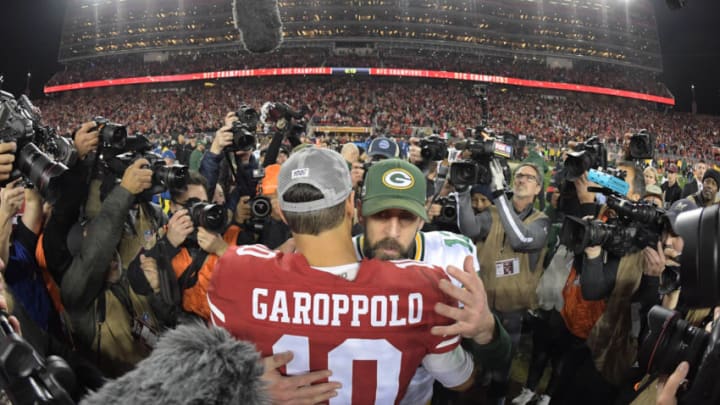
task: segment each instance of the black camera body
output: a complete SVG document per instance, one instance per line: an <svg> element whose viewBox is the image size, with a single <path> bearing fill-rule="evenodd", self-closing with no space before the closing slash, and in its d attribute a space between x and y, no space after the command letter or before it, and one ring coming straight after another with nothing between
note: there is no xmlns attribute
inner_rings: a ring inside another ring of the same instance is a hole
<svg viewBox="0 0 720 405"><path fill-rule="evenodd" d="M69 169L66 165L54 156L53 152L61 154L61 158L69 163L73 163L73 157L76 153L74 147L70 141L60 137L51 129L41 125L37 108L33 106L29 99L23 95L16 100L11 93L0 91L0 143L15 142L16 146L14 167L9 179L2 185L21 177L25 178L27 182L34 184L38 190L48 202L53 203L61 196L61 185L60 178Z"/></svg>
<svg viewBox="0 0 720 405"><path fill-rule="evenodd" d="M631 159L641 160L644 159L653 159L656 146L656 135L648 132L644 129L632 135L629 142L629 150Z"/></svg>
<svg viewBox="0 0 720 405"><path fill-rule="evenodd" d="M639 352L639 364L649 375L671 374L681 361L689 361L688 385L683 385L677 395L679 404L720 404L720 386L717 382L720 374L720 322L713 322L711 332L691 325L683 319L679 313L655 305L648 314L648 330ZM720 206L715 205L708 207L679 213L672 228L683 239L684 245L682 253L679 259L680 271L675 270L678 275L682 301L688 308L710 308L720 305L720 230ZM708 310L710 318L713 310Z"/></svg>
<svg viewBox="0 0 720 405"><path fill-rule="evenodd" d="M573 181L581 176L590 169L607 168L607 152L604 144L595 135L582 143L576 145L568 155L564 163L565 175L566 180Z"/></svg>
<svg viewBox="0 0 720 405"><path fill-rule="evenodd" d="M424 161L441 161L447 158L447 145L445 141L440 137L436 135L433 135L428 137L424 138L420 141L421 155Z"/></svg>
<svg viewBox="0 0 720 405"><path fill-rule="evenodd" d="M257 111L253 108L246 105L242 105L237 112L238 120L233 122L232 125L231 131L233 135L233 140L232 144L226 147L226 151L250 151L256 148L257 142L256 134L258 122L260 117Z"/></svg>
<svg viewBox="0 0 720 405"><path fill-rule="evenodd" d="M720 398L720 384L717 384L717 379L720 374L720 323L715 323L710 333L703 329L691 325L681 317L679 313L672 311L660 306L655 306L648 312L648 332L638 354L639 366L651 375L670 375L681 361L689 361L690 369L687 379L690 383L685 391L678 392L679 404L716 404Z"/></svg>
<svg viewBox="0 0 720 405"><path fill-rule="evenodd" d="M509 179L511 176L507 160L513 154L513 146L500 140L492 139L485 140L471 140L467 142L457 144L458 149L470 151L471 155L469 159L453 162L450 168L449 178L453 185L460 186L471 186L475 184L490 184L492 180L492 175L490 169L490 162L494 159L499 159L503 168L505 178Z"/></svg>
<svg viewBox="0 0 720 405"><path fill-rule="evenodd" d="M108 159L107 163L111 170L116 176L121 177L126 169L135 161L142 158L146 159L149 163L147 167L143 167L153 171L151 188L141 192L140 197L144 200L151 200L153 195L162 193L171 190L181 190L186 189L189 175L187 166L175 164L170 166L166 165L164 159L159 155L152 152L147 151L143 152L127 152L120 154Z"/></svg>
<svg viewBox="0 0 720 405"><path fill-rule="evenodd" d="M250 208L251 216L246 221L244 225L246 229L250 230L257 233L261 233L264 229L265 223L272 213L272 204L270 198L260 195L250 198L248 202Z"/></svg>
<svg viewBox="0 0 720 405"><path fill-rule="evenodd" d="M667 224L665 217L665 210L644 202L632 202L611 193L607 199L607 206L615 211L617 217L611 218L605 223L598 220L584 220L571 215L565 216L560 235L560 242L576 254L580 254L586 247L600 245L608 252L618 257L641 250L646 247L656 247Z"/></svg>
<svg viewBox="0 0 720 405"><path fill-rule="evenodd" d="M436 198L434 203L441 205L440 215L435 217L433 221L434 223L450 225L457 225L457 200L455 196L451 195L449 196L444 196Z"/></svg>
<svg viewBox="0 0 720 405"><path fill-rule="evenodd" d="M126 147L126 141L128 137L126 125L110 122L108 119L101 116L93 118L97 125L93 130L98 130L100 143L105 148L110 148L118 150L124 150Z"/></svg>
<svg viewBox="0 0 720 405"><path fill-rule="evenodd" d="M68 393L75 387L75 376L72 370L62 358L53 355L44 360L31 345L13 330L4 311L0 315L0 386L12 404L50 404L69 405L74 403Z"/></svg>
<svg viewBox="0 0 720 405"><path fill-rule="evenodd" d="M196 199L190 199L185 204L194 227L202 227L213 233L223 233L227 224L227 210L221 205L200 201Z"/></svg>

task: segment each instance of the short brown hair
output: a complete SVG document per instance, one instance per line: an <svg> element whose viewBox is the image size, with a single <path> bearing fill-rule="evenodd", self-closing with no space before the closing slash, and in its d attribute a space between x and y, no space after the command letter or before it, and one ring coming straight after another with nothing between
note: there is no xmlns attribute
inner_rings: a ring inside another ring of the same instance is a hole
<svg viewBox="0 0 720 405"><path fill-rule="evenodd" d="M296 234L306 234L315 236L325 231L335 228L342 222L345 210L345 200L340 203L331 207L312 211L299 213L295 212L282 212L291 231ZM283 194L283 198L286 202L297 203L314 201L323 199L324 196L320 190L309 184L300 183L292 186Z"/></svg>

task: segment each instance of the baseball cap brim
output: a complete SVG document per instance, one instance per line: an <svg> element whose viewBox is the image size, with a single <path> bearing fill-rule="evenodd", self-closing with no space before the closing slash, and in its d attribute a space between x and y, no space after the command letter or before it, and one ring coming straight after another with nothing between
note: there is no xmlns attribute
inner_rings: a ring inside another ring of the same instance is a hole
<svg viewBox="0 0 720 405"><path fill-rule="evenodd" d="M406 199L381 197L383 198L376 198L367 200L363 200L362 207L362 216L370 216L387 209L403 209L416 215L428 223L427 213L424 206L418 202Z"/></svg>

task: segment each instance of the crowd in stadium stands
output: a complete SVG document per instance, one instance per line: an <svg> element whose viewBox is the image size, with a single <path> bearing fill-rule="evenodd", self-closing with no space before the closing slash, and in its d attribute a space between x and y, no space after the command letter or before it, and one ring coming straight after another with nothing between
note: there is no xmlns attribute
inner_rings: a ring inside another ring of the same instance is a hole
<svg viewBox="0 0 720 405"><path fill-rule="evenodd" d="M406 50L384 51L381 56L327 55L323 50L295 50L291 49L267 55L245 55L235 52L174 56L164 62L154 63L144 63L141 55L102 58L68 64L66 69L56 74L48 84L52 85L124 77L173 74L273 67L379 67L442 70L493 75L547 81L572 83L628 90L664 96L668 95L667 89L655 79L653 74L635 69L588 63L575 63L573 69L549 68L546 64L531 60L516 60L491 56L464 55L441 52Z"/></svg>
<svg viewBox="0 0 720 405"><path fill-rule="evenodd" d="M258 108L266 101L284 101L296 107L307 105L311 111L310 124L372 127L374 132L396 136L408 136L418 127L430 127L435 132L462 136L466 129L479 124L481 109L469 86L458 82L403 80L399 81L348 80L344 78L317 80L245 80L238 82L222 82L212 88L191 87L182 91L155 92L127 87L108 92L71 93L39 101L44 120L64 134L72 132L79 116L88 119L100 115L128 125L130 131L148 134L193 134L214 132L226 111L247 104ZM495 86L490 89L490 124L496 130L529 135L549 145L558 145L593 134L613 143L625 133L645 128L658 135L658 150L663 154L712 159L712 146L720 143L720 119L677 113L668 114L656 111L652 105L632 102L618 98L579 97L571 92L552 95L536 90ZM88 114L88 106L93 106Z"/></svg>

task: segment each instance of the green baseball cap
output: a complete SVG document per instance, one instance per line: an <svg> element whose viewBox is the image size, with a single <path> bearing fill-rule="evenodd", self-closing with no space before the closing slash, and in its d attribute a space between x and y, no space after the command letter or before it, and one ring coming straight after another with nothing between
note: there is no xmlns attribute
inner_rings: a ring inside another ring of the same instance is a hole
<svg viewBox="0 0 720 405"><path fill-rule="evenodd" d="M387 209L403 209L416 215L428 222L425 206L426 194L426 183L424 175L415 165L400 159L385 159L371 165L366 176L362 196L362 216L370 216Z"/></svg>

